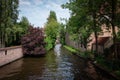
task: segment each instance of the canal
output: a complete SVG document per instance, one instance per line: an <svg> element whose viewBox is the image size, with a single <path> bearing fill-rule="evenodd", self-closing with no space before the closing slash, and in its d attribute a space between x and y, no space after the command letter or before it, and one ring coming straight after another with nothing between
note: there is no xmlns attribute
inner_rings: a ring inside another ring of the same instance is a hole
<svg viewBox="0 0 120 80"><path fill-rule="evenodd" d="M90 63L88 63L84 60L77 56L71 54L70 52L63 48L60 48L61 45L59 44L57 45L56 45L54 50L48 52L45 57L31 58L30 57L24 58L21 59L9 64L5 66L0 68L0 80L93 80L94 77L94 79L99 80L108 80L106 79L100 79L98 75L94 72L94 70L90 71L91 70L91 66L89 70L88 64ZM92 74L93 78L91 78L89 75L88 77L88 73ZM93 71L93 73L91 72Z"/></svg>

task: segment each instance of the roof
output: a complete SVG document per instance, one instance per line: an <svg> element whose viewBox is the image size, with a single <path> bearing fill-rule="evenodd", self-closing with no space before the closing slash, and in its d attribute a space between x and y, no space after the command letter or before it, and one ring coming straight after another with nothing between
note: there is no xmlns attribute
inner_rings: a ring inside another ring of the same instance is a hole
<svg viewBox="0 0 120 80"><path fill-rule="evenodd" d="M110 37L98 37L98 45L103 45L107 42ZM96 40L94 40L93 44L97 43L96 42Z"/></svg>

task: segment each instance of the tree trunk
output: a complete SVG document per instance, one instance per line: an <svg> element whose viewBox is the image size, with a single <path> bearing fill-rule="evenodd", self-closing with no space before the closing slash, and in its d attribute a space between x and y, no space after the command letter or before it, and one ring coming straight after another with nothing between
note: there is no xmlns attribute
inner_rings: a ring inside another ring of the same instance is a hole
<svg viewBox="0 0 120 80"><path fill-rule="evenodd" d="M95 36L95 40L96 48L96 52L95 56L99 55L98 54L98 40L97 31L94 32Z"/></svg>
<svg viewBox="0 0 120 80"><path fill-rule="evenodd" d="M116 35L115 26L114 21L115 23L115 17L116 5L116 1L114 0L112 0L112 18L111 23L112 27L113 39L113 43L114 51L113 56L116 60L117 59L117 55L116 46L115 42L116 44Z"/></svg>
<svg viewBox="0 0 120 80"><path fill-rule="evenodd" d="M96 20L96 15L94 11L93 12L93 25L95 38L95 45L96 45L95 49L96 49L94 57L96 57L98 54L98 39L96 26L96 22L95 18Z"/></svg>

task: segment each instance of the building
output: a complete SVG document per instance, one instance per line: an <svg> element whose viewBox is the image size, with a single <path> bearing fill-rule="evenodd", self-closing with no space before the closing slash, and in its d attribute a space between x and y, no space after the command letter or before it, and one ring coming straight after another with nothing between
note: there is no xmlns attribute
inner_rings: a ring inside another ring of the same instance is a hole
<svg viewBox="0 0 120 80"><path fill-rule="evenodd" d="M101 27L101 29L102 31L97 34L99 34L98 37L98 51L99 53L103 53L104 49L107 48L111 47L113 45L113 41L112 37L113 39L112 33L112 29L110 26L109 28L105 26L107 25L103 24ZM96 45L96 39L95 41L94 33L91 34L89 39L91 40L88 44L88 50L94 50L92 51L96 50L95 47L96 49L95 45L96 47L95 43ZM115 27L116 34L119 30L118 27Z"/></svg>

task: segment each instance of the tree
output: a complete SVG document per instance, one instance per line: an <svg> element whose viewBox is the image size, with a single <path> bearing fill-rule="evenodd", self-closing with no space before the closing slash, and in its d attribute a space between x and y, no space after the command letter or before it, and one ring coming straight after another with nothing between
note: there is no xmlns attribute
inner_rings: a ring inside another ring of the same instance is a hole
<svg viewBox="0 0 120 80"><path fill-rule="evenodd" d="M47 20L45 27L45 32L46 36L45 41L47 43L46 46L47 50L48 50L52 49L55 45L56 37L58 36L59 30L59 23L57 22L56 13L54 11L50 11L50 14Z"/></svg>
<svg viewBox="0 0 120 80"><path fill-rule="evenodd" d="M65 37L66 31L65 26L62 22L60 25L60 34L59 32L60 36L60 43L63 45L65 45Z"/></svg>
<svg viewBox="0 0 120 80"><path fill-rule="evenodd" d="M43 55L47 52L46 51L44 47L45 47L44 36L43 32L41 28L35 28L32 26L30 26L27 34L23 36L21 41L23 49L24 56L25 55L32 56Z"/></svg>
<svg viewBox="0 0 120 80"><path fill-rule="evenodd" d="M96 45L96 51L95 56L99 55L98 54L98 32L100 32L100 27L101 25L99 21L98 15L100 11L101 2L103 2L103 0L99 0L95 1L95 0L94 1L90 0L88 2L88 10L90 17L91 15L92 21L92 27L95 37L95 39L96 43L95 41Z"/></svg>
<svg viewBox="0 0 120 80"><path fill-rule="evenodd" d="M69 26L72 26L70 27L69 27L71 31L75 33L76 31L81 35L84 36L85 32L84 34L81 34L82 31L78 32L80 31L77 31L78 30L82 28L80 27L85 27L84 24L85 24L89 25L88 29L92 30L94 33L96 41L96 53L98 53L98 46L97 42L98 32L99 32L101 27L100 26L104 23L108 26L106 27L112 26L113 37L114 47L115 51L114 49L114 56L118 57L117 56L115 44L116 42L116 37L115 26L119 26L119 21L120 13L119 8L120 10L119 4L120 6L120 0L69 0L69 3L67 3L62 7L67 8L71 11L71 17L69 21ZM86 40L82 40L86 42Z"/></svg>
<svg viewBox="0 0 120 80"><path fill-rule="evenodd" d="M54 11L50 11L50 14L48 18L47 19L47 23L51 22L53 20L57 21L56 14Z"/></svg>
<svg viewBox="0 0 120 80"><path fill-rule="evenodd" d="M9 27L12 28L10 27L14 27L13 26L16 22L18 18L18 10L19 0L0 0L0 11L1 9L0 14L0 34L1 32L0 37L0 42L2 45L0 47L5 47L7 42L6 42L8 37L7 30L5 30Z"/></svg>
<svg viewBox="0 0 120 80"><path fill-rule="evenodd" d="M7 27L6 30L7 31L6 36L7 34L6 41L6 45L7 47L10 46L20 45L21 43L21 37L28 33L29 25L30 25L28 19L26 17L22 17L20 22L18 22L11 27Z"/></svg>
<svg viewBox="0 0 120 80"><path fill-rule="evenodd" d="M105 22L106 24L107 22L107 26L111 26L112 27L112 31L113 35L112 33L113 37L113 39L114 53L113 55L115 56L113 57L117 59L116 43L116 39L117 39L116 33L115 26L118 26L118 28L120 24L119 23L120 19L119 21L120 15L120 10L119 12L120 6L119 7L120 3L120 0L108 0L104 1L105 2L101 5L101 9L100 16Z"/></svg>
<svg viewBox="0 0 120 80"><path fill-rule="evenodd" d="M73 35L72 37L76 38L73 40L77 40L80 44L81 42L81 46L82 44L86 49L87 47L87 43L89 42L88 38L90 35L92 30L90 29L92 29L91 26L91 21L90 17L91 18L88 12L88 0L70 0L69 3L64 4L66 5L62 5L63 8L68 8L71 12L71 17L70 17L67 25L67 29L69 33L69 34Z"/></svg>
<svg viewBox="0 0 120 80"><path fill-rule="evenodd" d="M29 22L27 18L23 16L21 19L21 21L19 23L20 27L24 30L23 31L24 34L28 32L27 31L29 28L30 23Z"/></svg>

